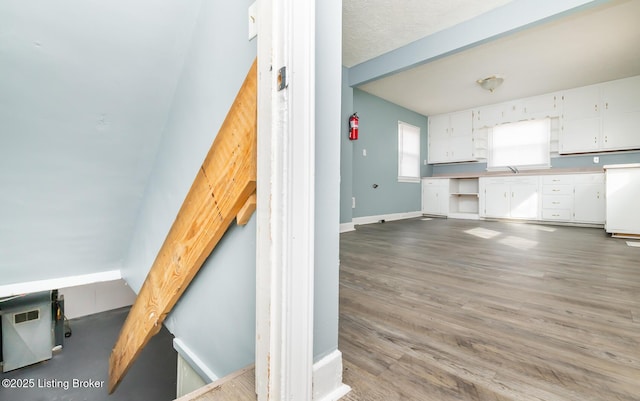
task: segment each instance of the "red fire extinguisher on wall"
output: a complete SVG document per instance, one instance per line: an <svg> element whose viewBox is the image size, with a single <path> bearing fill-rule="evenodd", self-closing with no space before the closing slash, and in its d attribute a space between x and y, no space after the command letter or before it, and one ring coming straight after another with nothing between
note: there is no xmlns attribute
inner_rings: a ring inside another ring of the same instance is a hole
<svg viewBox="0 0 640 401"><path fill-rule="evenodd" d="M349 139L352 140L357 140L358 138L358 128L359 118L356 113L352 113L354 114L350 116L349 121Z"/></svg>

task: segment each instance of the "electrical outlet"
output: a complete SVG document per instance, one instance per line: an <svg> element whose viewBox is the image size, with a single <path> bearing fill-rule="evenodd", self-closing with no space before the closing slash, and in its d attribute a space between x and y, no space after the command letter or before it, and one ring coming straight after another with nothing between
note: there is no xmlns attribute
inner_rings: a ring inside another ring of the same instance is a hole
<svg viewBox="0 0 640 401"><path fill-rule="evenodd" d="M427 161L425 158L424 163L425 167L427 165Z"/></svg>
<svg viewBox="0 0 640 401"><path fill-rule="evenodd" d="M354 197L352 197L352 208L355 208L356 206L356 198Z"/></svg>
<svg viewBox="0 0 640 401"><path fill-rule="evenodd" d="M594 156L593 158L593 162L594 164L598 164L599 162L599 158L598 156Z"/></svg>
<svg viewBox="0 0 640 401"><path fill-rule="evenodd" d="M367 156L367 152L366 149L364 149L362 150L362 154L365 158Z"/></svg>

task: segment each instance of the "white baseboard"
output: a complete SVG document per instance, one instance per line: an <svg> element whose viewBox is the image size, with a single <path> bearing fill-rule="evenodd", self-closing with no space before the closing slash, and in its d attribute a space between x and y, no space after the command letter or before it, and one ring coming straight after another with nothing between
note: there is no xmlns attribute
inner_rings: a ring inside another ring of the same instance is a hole
<svg viewBox="0 0 640 401"><path fill-rule="evenodd" d="M114 270L96 273L58 278L18 283L3 285L0 286L0 297L4 297L29 293L83 285L101 282L117 280L122 278L120 270Z"/></svg>
<svg viewBox="0 0 640 401"><path fill-rule="evenodd" d="M414 212L407 212L390 214L370 216L361 217L353 218L352 220L354 225L367 224L376 223L382 220L389 221L400 220L418 217L422 216L422 211L416 211Z"/></svg>
<svg viewBox="0 0 640 401"><path fill-rule="evenodd" d="M342 361L342 354L338 349L331 353L320 360L313 365L313 401L336 401L348 393L352 389L342 382L342 374L343 370Z"/></svg>
<svg viewBox="0 0 640 401"><path fill-rule="evenodd" d="M349 222L351 223L341 223L340 226L340 233L350 232L351 231L355 231L355 227L353 222Z"/></svg>

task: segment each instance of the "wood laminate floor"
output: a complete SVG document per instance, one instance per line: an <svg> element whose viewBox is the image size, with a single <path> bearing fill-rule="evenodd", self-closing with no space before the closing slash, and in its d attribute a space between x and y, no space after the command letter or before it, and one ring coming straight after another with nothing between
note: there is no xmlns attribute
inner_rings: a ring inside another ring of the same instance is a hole
<svg viewBox="0 0 640 401"><path fill-rule="evenodd" d="M343 400L355 401L398 400L444 401L455 400L527 400L564 401L613 400L640 401L640 248L627 247L626 240L608 238L603 229L446 219L419 219L360 226L357 231L341 234L340 313L339 349L344 353L344 382L354 389Z"/></svg>

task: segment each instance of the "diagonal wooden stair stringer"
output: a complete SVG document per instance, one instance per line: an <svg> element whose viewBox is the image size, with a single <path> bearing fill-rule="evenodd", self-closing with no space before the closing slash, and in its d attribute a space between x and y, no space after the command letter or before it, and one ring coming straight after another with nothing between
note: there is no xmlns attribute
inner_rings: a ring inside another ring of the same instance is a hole
<svg viewBox="0 0 640 401"><path fill-rule="evenodd" d="M257 63L255 60L223 123L190 189L130 311L111 354L109 362L109 393L113 393L145 345L160 329L163 322L198 271L236 217L238 224L246 224L256 207L255 198L257 163Z"/></svg>

